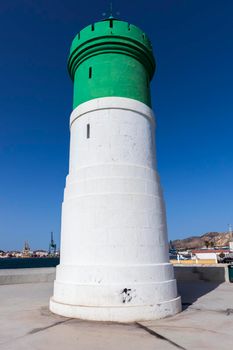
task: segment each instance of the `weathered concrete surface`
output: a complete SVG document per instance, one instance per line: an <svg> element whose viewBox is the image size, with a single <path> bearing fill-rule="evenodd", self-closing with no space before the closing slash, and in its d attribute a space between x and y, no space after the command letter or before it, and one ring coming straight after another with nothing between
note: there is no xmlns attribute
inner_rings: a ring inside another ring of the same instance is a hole
<svg viewBox="0 0 233 350"><path fill-rule="evenodd" d="M50 282L54 281L56 268L54 267L50 267L52 268L36 268L14 269L1 269L0 272L0 285L16 284L31 283L46 282Z"/></svg>
<svg viewBox="0 0 233 350"><path fill-rule="evenodd" d="M149 350L160 349L164 350L171 349L219 349L223 350L232 348L233 338L233 284L227 283L220 284L199 281L195 282L179 282L178 287L181 294L185 310L178 315L161 320L144 322L139 324L123 324L88 322L61 317L50 313L48 309L48 303L52 290L52 283L39 283L10 285L0 286L0 350L7 350L43 350L47 348L59 350L63 349L98 350Z"/></svg>
<svg viewBox="0 0 233 350"><path fill-rule="evenodd" d="M183 312L176 316L155 322L143 322L143 325L165 337L167 337L185 349L228 349L232 348L233 338L233 285L228 283L218 284L203 282L178 283L182 296L183 305L185 309Z"/></svg>

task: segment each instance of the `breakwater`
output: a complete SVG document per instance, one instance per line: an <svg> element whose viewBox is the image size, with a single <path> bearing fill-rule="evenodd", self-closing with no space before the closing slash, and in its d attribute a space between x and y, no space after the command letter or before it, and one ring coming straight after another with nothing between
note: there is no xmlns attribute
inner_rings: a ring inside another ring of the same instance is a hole
<svg viewBox="0 0 233 350"><path fill-rule="evenodd" d="M51 267L55 267L59 264L60 258L58 257L47 257L43 258L1 258L0 261L0 269L9 269L28 268L38 268Z"/></svg>

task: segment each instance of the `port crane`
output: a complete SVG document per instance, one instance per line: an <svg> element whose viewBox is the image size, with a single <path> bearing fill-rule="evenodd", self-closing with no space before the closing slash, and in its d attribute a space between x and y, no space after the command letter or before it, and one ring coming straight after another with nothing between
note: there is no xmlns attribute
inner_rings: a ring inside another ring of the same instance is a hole
<svg viewBox="0 0 233 350"><path fill-rule="evenodd" d="M49 255L53 255L56 254L56 244L53 237L53 232L51 232L51 238L49 246Z"/></svg>

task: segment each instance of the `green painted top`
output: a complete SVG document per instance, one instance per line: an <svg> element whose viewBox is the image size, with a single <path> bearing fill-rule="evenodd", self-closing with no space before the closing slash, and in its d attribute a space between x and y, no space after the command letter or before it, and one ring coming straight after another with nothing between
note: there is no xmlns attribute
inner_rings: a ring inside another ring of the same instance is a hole
<svg viewBox="0 0 233 350"><path fill-rule="evenodd" d="M68 69L71 77L74 82L74 95L73 106L74 108L82 103L95 98L114 96L132 98L151 106L150 91L150 82L153 76L155 69L155 61L149 39L144 32L137 27L126 22L110 18L90 25L81 30L72 42L68 64Z"/></svg>

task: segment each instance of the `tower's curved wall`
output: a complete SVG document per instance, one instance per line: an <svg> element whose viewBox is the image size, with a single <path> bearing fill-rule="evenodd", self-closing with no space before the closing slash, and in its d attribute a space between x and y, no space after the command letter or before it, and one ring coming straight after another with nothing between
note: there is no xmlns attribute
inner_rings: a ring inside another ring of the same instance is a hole
<svg viewBox="0 0 233 350"><path fill-rule="evenodd" d="M71 139L70 144L70 166L67 178L62 209L61 254L60 264L57 268L56 280L54 286L54 294L50 302L50 309L54 312L65 316L96 320L105 320L126 322L159 318L174 314L180 310L180 300L178 296L172 268L168 258L168 245L164 201L156 168L155 145L155 123L152 109L141 97L145 95L149 96L145 81L141 80L140 88L136 87L131 94L139 93L140 98L133 98L116 94L116 96L107 95L95 98L91 87L84 92L89 98L86 102L80 103L78 93L76 102L78 106L73 110L70 120ZM77 48L74 44L71 54L73 62L69 67L76 83L82 85L77 74L89 59L84 60L79 69L77 63L80 56L74 57ZM148 76L152 71L142 62L134 57L133 59ZM97 55L96 62L104 65L109 53ZM118 63L109 62L110 67L117 67L124 53L118 53ZM108 93L111 84L103 83L103 90ZM123 94L124 88L119 85L118 90ZM144 95L139 92L145 88ZM122 70L128 68L123 64ZM82 84L86 86L85 78ZM122 84L126 84L123 77ZM143 49L148 50L144 44Z"/></svg>
<svg viewBox="0 0 233 350"><path fill-rule="evenodd" d="M154 73L155 65L151 44L146 34L137 27L126 22L111 19L97 23L88 26L79 32L73 41L68 62L68 67L71 77L74 81L74 100L73 104L74 108L80 104L95 98L110 96L128 97L143 102L149 106L151 105L149 85Z"/></svg>

